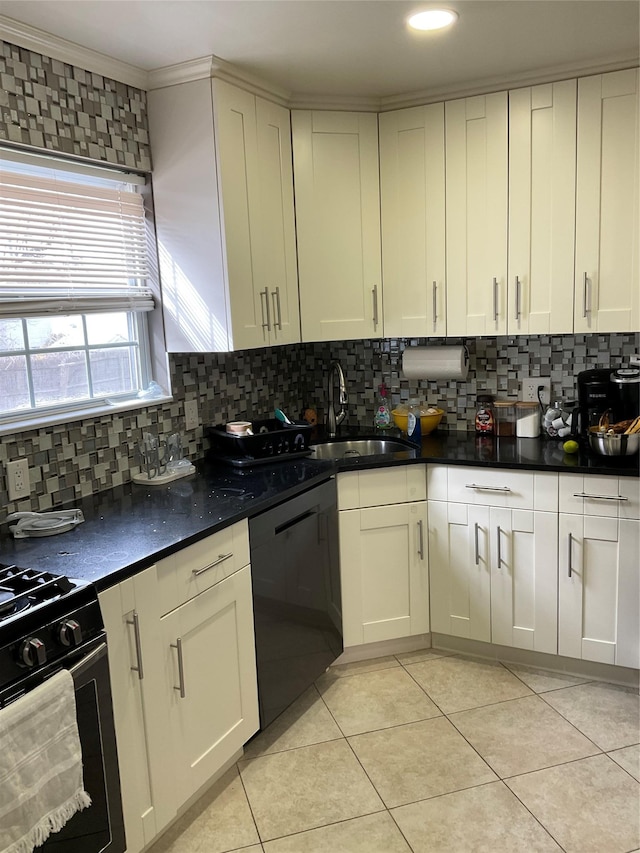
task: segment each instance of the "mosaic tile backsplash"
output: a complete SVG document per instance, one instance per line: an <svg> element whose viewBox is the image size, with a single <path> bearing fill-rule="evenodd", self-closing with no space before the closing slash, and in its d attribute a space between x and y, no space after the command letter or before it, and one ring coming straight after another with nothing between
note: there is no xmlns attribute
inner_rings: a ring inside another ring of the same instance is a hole
<svg viewBox="0 0 640 853"><path fill-rule="evenodd" d="M44 510L129 482L132 473L140 469L134 447L147 429L163 437L177 430L183 434L185 453L191 460L201 458L205 449L202 426L187 433L184 429L184 400L197 399L202 424L211 425L233 419L270 417L276 405L295 417L304 405L315 405L321 418L325 415L327 369L334 359L341 361L349 389L348 424L371 428L378 385L383 378L390 389L394 404L415 395L447 411L439 430L472 430L477 394L485 390L502 398L518 399L520 379L527 376L550 376L553 397L569 400L575 396L575 376L581 370L620 364L640 349L639 334L615 334L466 339L472 361L467 382L409 382L402 376L401 361L404 346L429 344L429 339L401 340L393 339L301 344L226 354L172 355L171 362L174 402L124 414L96 418L0 438L0 524L7 513L22 509ZM5 461L25 457L29 459L32 494L29 500L9 503L4 472ZM452 339L446 343L459 344L462 340Z"/></svg>
<svg viewBox="0 0 640 853"><path fill-rule="evenodd" d="M85 157L113 164L149 171L151 166L146 114L146 92L0 40L0 139L51 151Z"/></svg>

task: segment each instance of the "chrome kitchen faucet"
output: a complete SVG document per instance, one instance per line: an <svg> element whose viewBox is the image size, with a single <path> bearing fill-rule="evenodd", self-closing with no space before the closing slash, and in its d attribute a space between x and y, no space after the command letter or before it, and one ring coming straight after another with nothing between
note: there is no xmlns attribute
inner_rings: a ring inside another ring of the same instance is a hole
<svg viewBox="0 0 640 853"><path fill-rule="evenodd" d="M348 398L344 374L339 361L333 361L329 367L328 380L327 430L330 437L335 437L337 432L337 428L343 421L347 415L346 406L348 402ZM334 399L335 384L337 378L339 389L339 398L340 410L336 415Z"/></svg>

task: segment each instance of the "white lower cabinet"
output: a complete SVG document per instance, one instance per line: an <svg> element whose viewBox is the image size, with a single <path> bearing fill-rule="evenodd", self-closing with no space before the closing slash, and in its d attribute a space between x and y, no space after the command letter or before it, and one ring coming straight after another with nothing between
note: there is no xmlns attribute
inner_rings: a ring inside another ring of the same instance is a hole
<svg viewBox="0 0 640 853"><path fill-rule="evenodd" d="M431 630L437 633L562 656L640 669L640 480L630 477L544 473L436 465L428 467Z"/></svg>
<svg viewBox="0 0 640 853"><path fill-rule="evenodd" d="M638 558L640 551L640 521L632 519L564 514L560 514L559 637L559 654L571 657L636 668L640 668L640 632L639 628L640 588Z"/></svg>
<svg viewBox="0 0 640 853"><path fill-rule="evenodd" d="M421 466L408 466L392 469L378 469L338 474L339 525L343 634L345 648L362 644L424 634L429 631L429 609L426 484L425 469Z"/></svg>
<svg viewBox="0 0 640 853"><path fill-rule="evenodd" d="M172 752L172 774L166 774L164 782L179 800L178 807L214 776L217 770L230 760L259 727L250 568L247 566L163 617L161 623L164 664L164 702L168 704L169 730L163 746Z"/></svg>
<svg viewBox="0 0 640 853"><path fill-rule="evenodd" d="M241 522L177 553L99 595L106 629L128 853L138 853L173 820L184 804L231 760L259 727L250 568L248 564L247 522ZM167 612L168 591L174 592L173 609Z"/></svg>
<svg viewBox="0 0 640 853"><path fill-rule="evenodd" d="M557 652L557 621L556 594L557 558L556 554L557 516L552 513L433 501L429 501L429 548L431 599L431 625L434 632L503 645L551 653Z"/></svg>
<svg viewBox="0 0 640 853"><path fill-rule="evenodd" d="M429 507L429 549L432 631L464 638L553 654L557 653L557 511L558 487L556 474L449 466L431 466L428 479Z"/></svg>
<svg viewBox="0 0 640 853"><path fill-rule="evenodd" d="M153 657L158 651L156 632L152 630L155 587L155 567L152 567L100 593L99 599L108 640L108 651L111 687L119 765L122 802L127 845L127 853L137 853L147 845L163 827L154 804L146 734L146 714L151 700L145 681L146 667L153 669Z"/></svg>

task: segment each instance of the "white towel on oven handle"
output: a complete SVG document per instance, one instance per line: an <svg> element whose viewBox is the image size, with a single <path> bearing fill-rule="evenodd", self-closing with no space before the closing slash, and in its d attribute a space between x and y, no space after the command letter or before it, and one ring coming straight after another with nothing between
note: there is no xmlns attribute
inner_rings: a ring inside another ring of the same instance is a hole
<svg viewBox="0 0 640 853"><path fill-rule="evenodd" d="M90 795L84 790L81 747L78 730L73 679L68 670L62 670L0 711L0 853L30 853L53 833L59 831L73 815L91 804Z"/></svg>

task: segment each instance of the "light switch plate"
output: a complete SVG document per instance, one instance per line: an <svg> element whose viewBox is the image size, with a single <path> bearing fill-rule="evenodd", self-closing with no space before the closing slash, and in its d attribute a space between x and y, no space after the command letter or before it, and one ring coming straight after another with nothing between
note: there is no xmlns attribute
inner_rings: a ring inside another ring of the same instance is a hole
<svg viewBox="0 0 640 853"><path fill-rule="evenodd" d="M200 424L198 408L198 401L195 399L185 400L184 408L185 418L185 430L191 430L196 429Z"/></svg>

